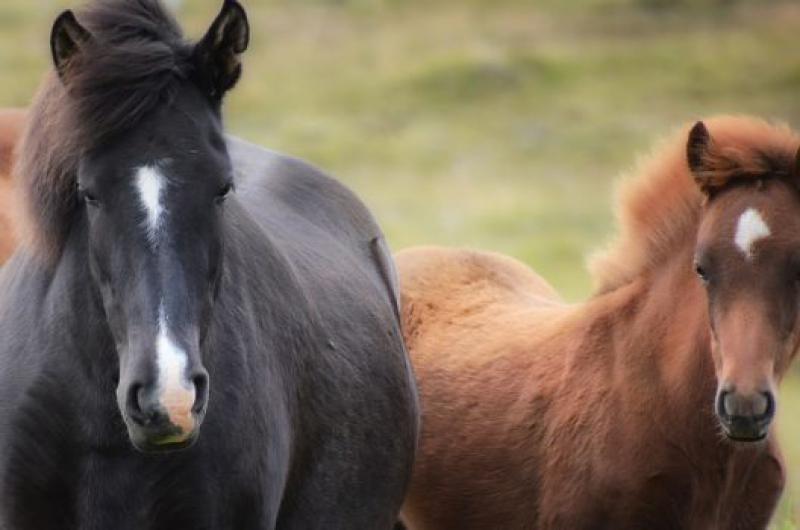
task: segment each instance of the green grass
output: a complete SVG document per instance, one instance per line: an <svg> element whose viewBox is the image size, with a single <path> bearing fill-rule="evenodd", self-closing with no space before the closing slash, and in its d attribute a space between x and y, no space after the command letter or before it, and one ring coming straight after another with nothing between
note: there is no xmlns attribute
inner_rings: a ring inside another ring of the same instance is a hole
<svg viewBox="0 0 800 530"><path fill-rule="evenodd" d="M797 51L800 6L792 2L711 0L441 0L434 2L418 0L249 0L248 6L254 33L243 80L226 106L229 129L249 139L310 160L339 176L365 199L377 214L395 249L422 243L476 246L514 255L531 264L572 301L585 297L591 288L583 257L612 237L612 185L655 140L686 121L717 113L752 113L800 124L800 55ZM55 12L72 2L61 0L2 0L0 10L0 105L26 105L48 60L47 37ZM780 427L792 481L774 528L789 529L800 520L800 427L791 419L800 413L800 381L791 378L784 387ZM219 0L185 0L181 17L197 37L215 14Z"/></svg>
<svg viewBox="0 0 800 530"><path fill-rule="evenodd" d="M780 399L780 408L778 418L778 432L786 459L788 474L788 487L782 503L775 518L774 526L775 530L789 530L800 528L800 423L797 419L800 408L800 378L796 375L783 382Z"/></svg>

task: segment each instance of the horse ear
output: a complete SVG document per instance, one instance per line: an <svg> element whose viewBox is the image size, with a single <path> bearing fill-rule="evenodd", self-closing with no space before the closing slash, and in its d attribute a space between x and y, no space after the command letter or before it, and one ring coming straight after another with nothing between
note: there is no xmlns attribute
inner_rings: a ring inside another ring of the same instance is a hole
<svg viewBox="0 0 800 530"><path fill-rule="evenodd" d="M708 194L713 187L713 176L709 174L708 157L712 148L713 141L707 128L702 121L698 121L692 128L689 133L686 150L688 165L693 175L695 182L704 193Z"/></svg>
<svg viewBox="0 0 800 530"><path fill-rule="evenodd" d="M82 47L86 45L91 39L91 35L77 20L73 12L68 10L57 17L52 27L50 43L53 61L56 71L62 80L66 80L68 68L73 59L80 53Z"/></svg>
<svg viewBox="0 0 800 530"><path fill-rule="evenodd" d="M692 128L689 133L687 145L687 158L690 168L693 173L698 173L703 171L704 167L704 160L710 146L711 138L707 128L702 121L698 121Z"/></svg>
<svg viewBox="0 0 800 530"><path fill-rule="evenodd" d="M248 47L250 34L248 21L244 8L235 0L225 0L221 11L202 40L196 45L195 54L200 70L206 79L207 87L210 96L216 99L221 99L223 95L235 85L241 74L241 65L240 56Z"/></svg>

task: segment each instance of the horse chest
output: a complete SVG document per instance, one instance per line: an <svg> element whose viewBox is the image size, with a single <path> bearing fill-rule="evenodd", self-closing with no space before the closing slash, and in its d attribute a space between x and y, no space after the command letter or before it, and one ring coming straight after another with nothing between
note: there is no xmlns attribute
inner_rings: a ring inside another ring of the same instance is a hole
<svg viewBox="0 0 800 530"><path fill-rule="evenodd" d="M625 458L607 458L613 465L603 471L584 476L585 480L561 487L560 491L572 492L569 500L544 498L538 528L545 529L568 528L660 529L711 530L758 530L766 528L783 488L784 472L776 448L742 449L721 448L718 455L696 460L685 452L675 454L665 449L660 451L652 447L646 451L629 448L618 453Z"/></svg>
<svg viewBox="0 0 800 530"><path fill-rule="evenodd" d="M183 527L207 528L205 521L214 514L213 500L200 488L186 483L176 473L171 484L169 476L153 474L148 466L137 465L131 461L94 456L88 458L82 465L83 471L80 481L77 485L75 510L78 528L82 530L95 530L112 527L124 530L139 528L163 528L167 518ZM179 491L191 498L192 510L187 510L187 504L181 507L174 495Z"/></svg>
<svg viewBox="0 0 800 530"><path fill-rule="evenodd" d="M271 530L277 509L264 500L258 469L244 470L244 464L234 456L223 454L214 457L202 451L163 456L143 455L122 444L110 446L85 446L63 439L27 452L15 449L5 474L4 490L6 503L0 515L0 528L19 530L51 530L69 528L77 530L171 530L178 528L190 528L198 530Z"/></svg>
<svg viewBox="0 0 800 530"><path fill-rule="evenodd" d="M544 494L540 508L537 528L551 530L563 528L633 530L647 528L652 530L682 528L686 509L690 503L690 484L686 477L657 473L635 477L618 474L593 473L569 484L563 483L558 487L548 486L545 491L559 491L557 495ZM617 459L617 464L623 464L622 459Z"/></svg>

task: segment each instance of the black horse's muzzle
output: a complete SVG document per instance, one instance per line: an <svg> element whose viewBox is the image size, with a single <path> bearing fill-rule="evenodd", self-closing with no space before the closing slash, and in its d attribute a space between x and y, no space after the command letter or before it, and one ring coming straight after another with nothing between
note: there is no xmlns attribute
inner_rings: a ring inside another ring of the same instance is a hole
<svg viewBox="0 0 800 530"><path fill-rule="evenodd" d="M191 378L189 388L165 392L153 385L145 385L135 382L128 384L127 390L120 392L122 400L120 404L131 441L138 450L145 452L163 452L184 449L193 445L198 436L200 427L205 415L208 401L208 374L203 370Z"/></svg>

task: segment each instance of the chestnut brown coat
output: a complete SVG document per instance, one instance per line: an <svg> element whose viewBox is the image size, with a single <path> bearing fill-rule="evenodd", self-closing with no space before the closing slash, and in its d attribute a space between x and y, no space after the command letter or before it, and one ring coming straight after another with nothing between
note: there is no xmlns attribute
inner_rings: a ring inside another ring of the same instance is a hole
<svg viewBox="0 0 800 530"><path fill-rule="evenodd" d="M17 232L15 220L16 202L14 198L13 187L11 175L14 161L13 152L23 127L26 115L24 110L18 109L0 109L0 266L10 256L17 244Z"/></svg>
<svg viewBox="0 0 800 530"><path fill-rule="evenodd" d="M712 529L765 529L784 486L784 471L777 442L769 424L775 409L774 389L797 351L800 256L800 198L795 157L800 140L790 129L750 118L724 117L697 124L686 139L688 128L660 148L621 191L621 237L591 264L598 290L586 303L567 305L547 282L522 263L493 253L428 247L402 251L397 257L401 280L404 332L420 385L423 428L414 477L401 517L409 530ZM767 228L748 223L755 214Z"/></svg>

